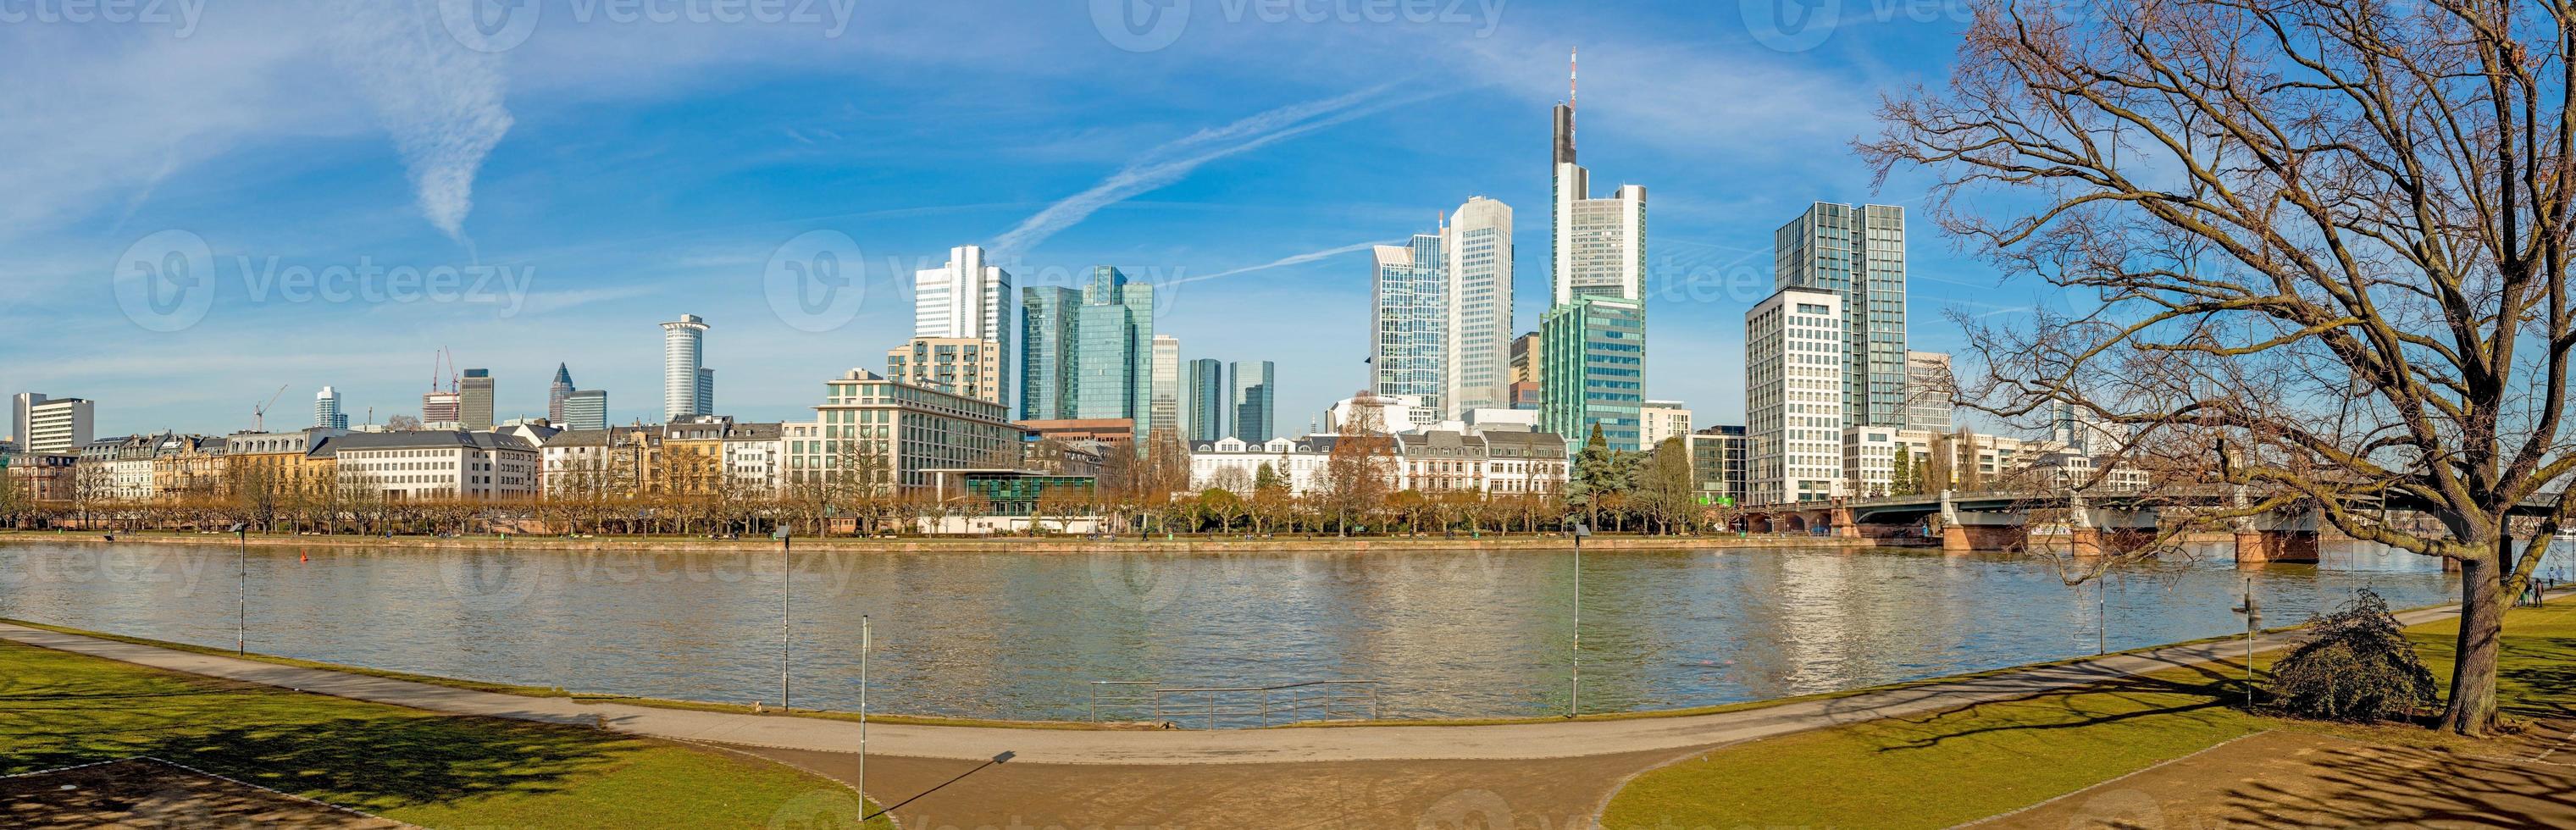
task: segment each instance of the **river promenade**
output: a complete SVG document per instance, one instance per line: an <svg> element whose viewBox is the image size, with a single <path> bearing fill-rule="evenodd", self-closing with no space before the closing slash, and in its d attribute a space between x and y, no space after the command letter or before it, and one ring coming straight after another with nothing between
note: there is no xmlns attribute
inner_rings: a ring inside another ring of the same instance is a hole
<svg viewBox="0 0 2576 830"><path fill-rule="evenodd" d="M1260 553L1328 550L1366 552L1483 551L1567 552L1573 547L1572 538L1556 533L1469 536L1436 534L1341 537L1328 534L1280 533L1097 538L1065 537L1019 537L797 536L791 541L795 550L900 553L1000 553L1055 554L1165 552ZM764 536L719 539L679 536L472 536L249 535L238 540L229 533L150 532L105 534L93 531L37 532L0 532L0 543L83 544L181 544L268 547L327 547L443 551L466 550L557 550L587 552L693 553L776 552L779 543ZM1846 538L1800 534L1708 535L1603 535L1588 536L1582 547L1587 552L1690 550L1704 548L1839 548L1855 550L1889 547L1938 548L1937 540Z"/></svg>

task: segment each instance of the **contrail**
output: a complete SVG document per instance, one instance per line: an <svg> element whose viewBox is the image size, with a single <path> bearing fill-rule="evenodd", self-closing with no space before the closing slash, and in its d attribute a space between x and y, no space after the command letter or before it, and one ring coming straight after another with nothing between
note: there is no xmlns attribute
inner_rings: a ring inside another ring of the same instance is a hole
<svg viewBox="0 0 2576 830"><path fill-rule="evenodd" d="M1056 233L1079 222L1104 207L1171 184L1206 163L1424 98L1429 94L1392 98L1379 97L1395 85L1384 84L1333 98L1287 106L1254 115L1219 128L1210 129L1155 147L1139 159L1088 189L1046 207L995 239L992 248L1004 259L1021 254Z"/></svg>
<svg viewBox="0 0 2576 830"><path fill-rule="evenodd" d="M427 219L449 237L468 246L461 224L472 207L472 186L483 160L514 123L503 103L506 82L497 55L475 53L436 29L434 9L415 2L384 7L345 1L330 13L343 21L337 51L390 134L412 180L418 205Z"/></svg>
<svg viewBox="0 0 2576 830"><path fill-rule="evenodd" d="M1374 246L1399 244L1403 239L1359 243L1323 250L1294 255L1263 264L1234 269L1218 273L1189 277L1173 281L1174 285L1213 279L1310 262L1341 254L1367 250Z"/></svg>

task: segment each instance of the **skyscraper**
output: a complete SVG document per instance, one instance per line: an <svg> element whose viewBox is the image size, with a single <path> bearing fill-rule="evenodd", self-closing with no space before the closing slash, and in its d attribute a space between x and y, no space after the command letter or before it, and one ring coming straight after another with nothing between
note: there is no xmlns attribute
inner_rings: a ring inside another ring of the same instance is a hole
<svg viewBox="0 0 2576 830"><path fill-rule="evenodd" d="M1012 330L1020 326L1020 317L1015 310L1010 274L1000 267L986 264L981 246L968 245L951 248L949 261L941 268L917 270L915 285L916 316L914 337L992 340L997 344L1001 383L994 387L993 401L1006 404L1011 375Z"/></svg>
<svg viewBox="0 0 2576 830"><path fill-rule="evenodd" d="M887 377L900 382L994 403L1002 403L1000 368L1004 361L999 344L990 339L925 337L918 336L887 352Z"/></svg>
<svg viewBox="0 0 2576 830"><path fill-rule="evenodd" d="M560 426L565 419L564 406L566 398L576 390L565 364L559 363L558 370L549 387L547 417L549 422Z"/></svg>
<svg viewBox="0 0 2576 830"><path fill-rule="evenodd" d="M1748 501L1757 505L1822 500L1840 495L1844 472L1844 314L1842 293L1821 289L1788 286L1746 313Z"/></svg>
<svg viewBox="0 0 2576 830"><path fill-rule="evenodd" d="M1448 301L1448 367L1445 396L1453 415L1479 408L1510 407L1508 356L1512 334L1514 251L1511 208L1499 201L1475 195L1457 209L1443 235Z"/></svg>
<svg viewBox="0 0 2576 830"><path fill-rule="evenodd" d="M1374 249L1374 264L1372 332L1374 338L1370 389L1381 396L1417 396L1435 419L1446 416L1450 305L1440 234L1416 234L1407 246L1378 245Z"/></svg>
<svg viewBox="0 0 2576 830"><path fill-rule="evenodd" d="M558 423L561 428L569 430L603 430L607 428L607 394L603 389L574 390L564 401L564 420Z"/></svg>
<svg viewBox="0 0 2576 830"><path fill-rule="evenodd" d="M1272 361L1236 362L1230 366L1233 437L1251 443L1267 442L1276 436L1275 365Z"/></svg>
<svg viewBox="0 0 2576 830"><path fill-rule="evenodd" d="M703 367L703 340L709 326L695 314L682 314L679 320L661 324L665 337L665 419L701 414L712 414L712 388L701 390L702 384L712 387L712 374Z"/></svg>
<svg viewBox="0 0 2576 830"><path fill-rule="evenodd" d="M1569 446L1579 448L1598 425L1609 448L1625 451L1641 450L1646 335L1643 303L1606 296L1584 295L1550 309L1543 320L1540 341L1544 392L1539 407L1540 430L1564 437Z"/></svg>
<svg viewBox="0 0 2576 830"><path fill-rule="evenodd" d="M1906 259L1903 209L1892 206L1817 203L1775 232L1775 287L1825 290L1841 295L1844 318L1843 425L1902 428L1906 425Z"/></svg>
<svg viewBox="0 0 2576 830"><path fill-rule="evenodd" d="M1936 432L1948 432L1953 429L1953 396L1957 389L1951 370L1951 355L1946 353L1907 351L1906 356L1906 379L1905 393L1906 429Z"/></svg>
<svg viewBox="0 0 2576 830"><path fill-rule="evenodd" d="M458 419L467 431L483 431L491 429L495 422L494 413L494 383L487 368L463 369L463 377L458 388L460 412Z"/></svg>
<svg viewBox="0 0 2576 830"><path fill-rule="evenodd" d="M1575 135L1575 88L1570 71L1568 100L1554 109L1555 124L1552 187L1551 278L1554 304L1564 304L1579 296L1607 296L1634 301L1641 300L1646 259L1645 190L1642 185L1621 185L1608 198L1592 199L1588 170L1577 163Z"/></svg>
<svg viewBox="0 0 2576 830"><path fill-rule="evenodd" d="M1078 298L1070 289L1053 287L1024 289L1022 296L1022 420L1086 419L1130 419L1140 439L1151 426L1153 385L1153 287L1132 283L1114 267L1098 266Z"/></svg>
<svg viewBox="0 0 2576 830"><path fill-rule="evenodd" d="M1222 362L1211 358L1201 358L1187 362L1183 408L1185 439L1192 442L1206 442L1220 440L1228 436L1227 424L1228 400L1225 368Z"/></svg>
<svg viewBox="0 0 2576 830"><path fill-rule="evenodd" d="M314 405L314 427L319 428L344 430L348 428L348 419L343 409L342 396L331 386L323 386L317 394Z"/></svg>
<svg viewBox="0 0 2576 830"><path fill-rule="evenodd" d="M1021 307L1019 407L1021 420L1052 420L1073 418L1074 407L1075 322L1081 303L1080 293L1066 287L1032 287L1023 289Z"/></svg>
<svg viewBox="0 0 2576 830"><path fill-rule="evenodd" d="M1150 408L1148 434L1163 433L1178 439L1181 434L1181 366L1179 340L1173 336L1157 334L1151 339Z"/></svg>

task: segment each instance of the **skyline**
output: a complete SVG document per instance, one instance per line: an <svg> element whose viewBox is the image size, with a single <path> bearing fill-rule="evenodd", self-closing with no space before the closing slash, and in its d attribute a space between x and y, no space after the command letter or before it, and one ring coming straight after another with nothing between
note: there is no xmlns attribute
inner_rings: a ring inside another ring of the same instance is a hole
<svg viewBox="0 0 2576 830"><path fill-rule="evenodd" d="M853 367L874 369L911 326L910 277L966 243L991 246L1017 286L1075 285L1095 264L1157 286L1156 331L1180 338L1184 360L1273 361L1280 367L1279 417L1293 424L1367 384L1369 246L1412 235L1472 195L1513 205L1516 237L1545 238L1547 109L1564 95L1565 52L1588 43L1582 161L1656 192L1648 297L1657 343L1645 395L1686 402L1709 423L1742 420L1741 313L1770 292L1770 232L1814 201L1914 205L1920 184L1896 180L1873 194L1865 167L1837 146L1864 132L1868 88L1938 75L1955 22L1843 27L1808 52L1773 52L1726 15L1671 31L1672 13L1592 14L1536 3L1511 5L1486 35L1437 24L1278 24L1205 15L1164 49L1131 53L1101 34L1077 3L976 30L1057 59L964 67L908 43L962 22L955 10L891 9L831 39L795 26L553 25L503 53L431 54L439 79L483 77L510 124L473 169L471 207L460 215L426 209L383 101L341 88L305 107L337 129L167 101L159 121L226 139L192 149L36 146L33 161L125 165L144 152L155 175L72 192L21 187L8 205L6 321L48 336L11 339L0 386L101 400L100 433L230 430L248 424L244 388L338 389L353 420L412 412L428 354L444 346L497 380L496 416L536 415L556 363L610 394L609 421L651 420L659 384L650 324L695 312L711 322L706 361L726 376L718 410L758 421L809 413L823 381ZM5 94L10 109L42 115L69 89L116 99L150 85L95 89L67 83L98 56L273 66L332 60L245 38L251 24L325 25L218 9L184 39L96 27L16 27L3 34L21 71L67 82ZM151 332L119 313L107 276L123 253L166 229L204 239L216 279L204 318L176 332ZM783 246L815 230L845 233L861 253L866 295L846 324L815 333L782 323L762 294L762 269ZM281 275L359 262L420 268L478 263L501 268L490 301L339 304L289 299ZM2010 311L2012 296L1940 239L1919 239L1910 250L1915 349L1954 351L1946 310ZM654 37L675 47L651 72L585 91L576 59L603 34ZM1546 245L1518 245L1513 331L1534 331L1547 299ZM728 84L672 78L708 61L753 61ZM31 117L30 134L71 134L80 124ZM215 101L270 100L277 89L228 88ZM924 100L924 70L961 75ZM1312 43L1333 43L1349 66L1305 54ZM784 124L749 136L709 122ZM1175 71L1207 78L1185 90L1167 79Z"/></svg>

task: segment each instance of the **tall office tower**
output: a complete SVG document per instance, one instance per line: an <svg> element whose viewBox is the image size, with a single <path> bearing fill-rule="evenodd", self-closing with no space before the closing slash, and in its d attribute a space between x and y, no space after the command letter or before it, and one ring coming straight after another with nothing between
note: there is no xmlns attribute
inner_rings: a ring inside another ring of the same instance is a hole
<svg viewBox="0 0 2576 830"><path fill-rule="evenodd" d="M325 386L317 393L314 405L314 427L319 428L344 430L348 428L348 418L344 411L342 397L333 386Z"/></svg>
<svg viewBox="0 0 2576 830"><path fill-rule="evenodd" d="M942 267L917 271L915 285L916 316L914 337L993 340L999 347L1001 385L992 388L999 397L986 399L1005 404L1012 375L1012 330L1021 324L1015 309L1010 274L1001 267L985 264L985 252L980 246L968 245L951 248L949 261Z"/></svg>
<svg viewBox="0 0 2576 830"><path fill-rule="evenodd" d="M1231 363L1231 415L1234 427L1232 437L1251 443L1264 443L1277 436L1275 363L1271 361Z"/></svg>
<svg viewBox="0 0 2576 830"><path fill-rule="evenodd" d="M1554 304L1565 304L1580 296L1605 296L1641 302L1646 259L1645 190L1642 185L1622 185L1606 198L1592 199L1588 170L1576 162L1574 83L1570 72L1568 102L1555 107L1552 188L1551 276Z"/></svg>
<svg viewBox="0 0 2576 830"><path fill-rule="evenodd" d="M1448 281L1442 262L1441 234L1416 234L1407 246L1379 245L1374 248L1371 378L1369 388L1380 396L1418 396L1434 420L1447 416L1448 331L1449 315Z"/></svg>
<svg viewBox="0 0 2576 830"><path fill-rule="evenodd" d="M985 339L917 337L887 352L887 377L897 381L997 404L1003 401L1000 367L1003 363L1002 348L997 341Z"/></svg>
<svg viewBox="0 0 2576 830"><path fill-rule="evenodd" d="M1153 289L1151 285L1129 284L1125 275L1111 266L1096 266L1075 319L1073 395L1076 419L1130 418L1140 439L1150 423L1152 385Z"/></svg>
<svg viewBox="0 0 2576 830"><path fill-rule="evenodd" d="M1609 448L1625 451L1642 449L1641 415L1646 343L1644 308L1642 302L1587 294L1551 308L1544 317L1540 336L1543 396L1538 408L1540 430L1564 437L1570 448L1579 449L1598 425Z"/></svg>
<svg viewBox="0 0 2576 830"><path fill-rule="evenodd" d="M1692 430L1693 413L1684 403L1675 401L1643 401L1640 410L1640 443L1642 449L1651 450L1660 445L1667 438L1688 436Z"/></svg>
<svg viewBox="0 0 2576 830"><path fill-rule="evenodd" d="M1946 353L1906 351L1905 429L1938 432L1947 432L1953 429L1953 399L1957 388L1951 369L1951 355Z"/></svg>
<svg viewBox="0 0 2576 830"><path fill-rule="evenodd" d="M560 427L565 418L564 407L566 398L576 390L565 364L559 363L558 370L549 387L547 415L549 422Z"/></svg>
<svg viewBox="0 0 2576 830"><path fill-rule="evenodd" d="M1828 290L1789 286L1778 291L1746 313L1748 499L1753 505L1822 500L1840 495L1844 472L1844 294Z"/></svg>
<svg viewBox="0 0 2576 830"><path fill-rule="evenodd" d="M1073 289L1061 287L1031 287L1022 290L1020 340L1019 412L1021 420L1054 420L1074 418L1075 328L1082 295Z"/></svg>
<svg viewBox="0 0 2576 830"><path fill-rule="evenodd" d="M1222 362L1211 358L1201 358L1187 362L1183 403L1184 429L1186 440L1194 442L1210 442L1227 438L1227 401L1225 368Z"/></svg>
<svg viewBox="0 0 2576 830"><path fill-rule="evenodd" d="M487 369L463 369L463 377L458 388L460 408L460 421L465 429L471 431L489 431L494 424L494 383Z"/></svg>
<svg viewBox="0 0 2576 830"><path fill-rule="evenodd" d="M1443 233L1443 259L1446 266L1447 325L1449 362L1444 396L1453 415L1480 408L1506 408L1511 402L1508 357L1512 339L1513 275L1514 250L1511 207L1501 202L1476 195L1459 207Z"/></svg>
<svg viewBox="0 0 2576 830"><path fill-rule="evenodd" d="M1167 434L1176 439L1181 438L1181 375L1180 344L1176 337L1157 334L1151 338L1150 405L1149 434Z"/></svg>
<svg viewBox="0 0 2576 830"><path fill-rule="evenodd" d="M564 419L556 425L568 430L603 430L607 428L607 394L603 389L575 390L564 399Z"/></svg>
<svg viewBox="0 0 2576 830"><path fill-rule="evenodd" d="M665 397L664 416L666 420L689 415L711 414L711 390L701 393L702 380L712 383L711 373L703 371L703 349L705 332L710 328L701 317L693 314L682 314L679 320L660 324L665 334Z"/></svg>
<svg viewBox="0 0 2576 830"><path fill-rule="evenodd" d="M1904 214L1901 207L1815 203L1805 213L1775 231L1775 288L1812 288L1842 294L1845 319L1844 426L1903 427L1907 422L1905 387L1907 379L1906 270Z"/></svg>
<svg viewBox="0 0 2576 830"><path fill-rule="evenodd" d="M30 392L13 395L11 415L11 436L23 452L30 454L57 454L74 453L94 439L94 401L77 398L50 398L43 394Z"/></svg>
<svg viewBox="0 0 2576 830"><path fill-rule="evenodd" d="M715 371L711 368L701 367L698 371L698 380L696 388L696 404L697 414L715 414Z"/></svg>

